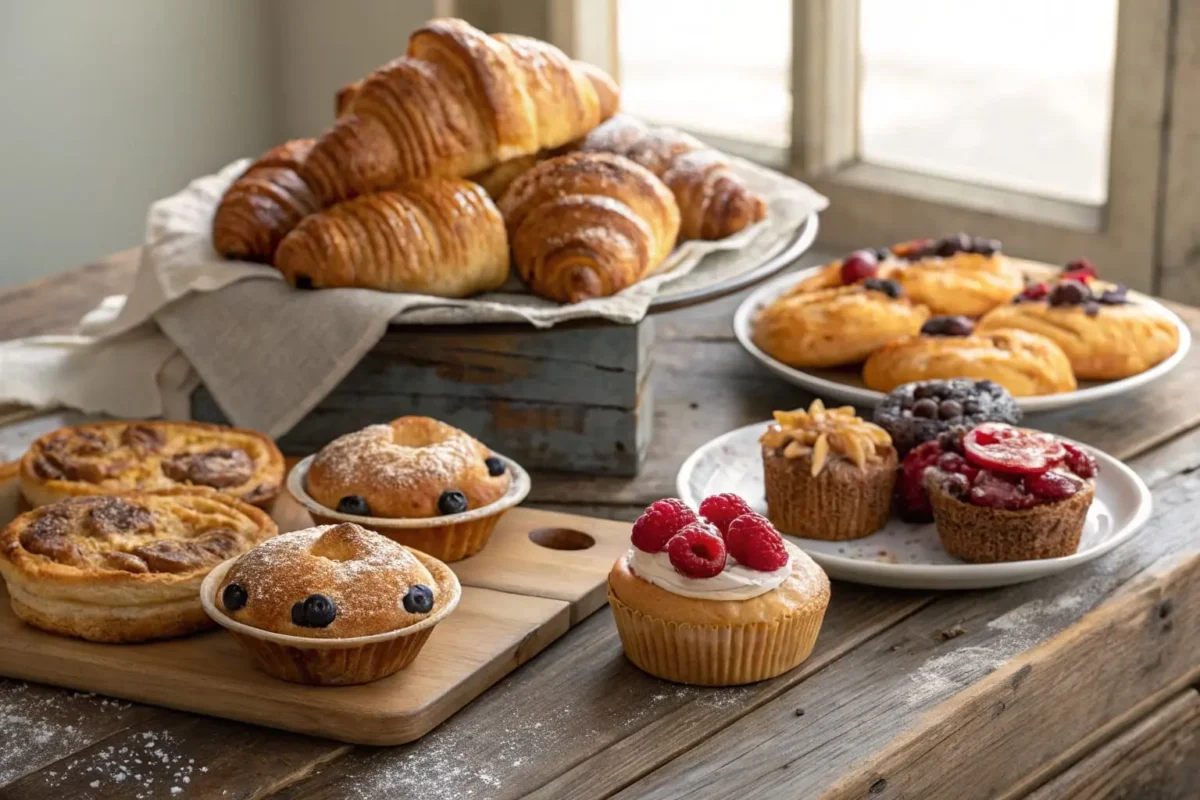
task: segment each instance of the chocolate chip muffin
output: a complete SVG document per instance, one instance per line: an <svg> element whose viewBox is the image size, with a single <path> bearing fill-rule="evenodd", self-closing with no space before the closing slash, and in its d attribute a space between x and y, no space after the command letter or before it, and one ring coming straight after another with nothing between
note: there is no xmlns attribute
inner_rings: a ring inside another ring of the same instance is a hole
<svg viewBox="0 0 1200 800"><path fill-rule="evenodd" d="M1014 398L1008 391L993 381L961 378L948 380L932 380L905 384L893 389L874 411L873 421L889 433L893 444L902 457L919 444L936 438L943 433L965 430L986 422L1018 423L1022 416Z"/></svg>

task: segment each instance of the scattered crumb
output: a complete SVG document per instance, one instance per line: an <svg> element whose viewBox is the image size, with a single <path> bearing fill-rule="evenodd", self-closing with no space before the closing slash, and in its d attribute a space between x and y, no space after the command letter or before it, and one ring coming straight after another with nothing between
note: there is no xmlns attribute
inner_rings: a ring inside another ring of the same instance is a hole
<svg viewBox="0 0 1200 800"><path fill-rule="evenodd" d="M699 404L697 402L693 401L689 403L689 408L692 410L696 410L699 408Z"/></svg>
<svg viewBox="0 0 1200 800"><path fill-rule="evenodd" d="M948 641L969 633L966 629L959 624L957 624L949 628L937 632L932 636L936 639L942 641Z"/></svg>
<svg viewBox="0 0 1200 800"><path fill-rule="evenodd" d="M797 708L794 712L795 717L801 717L805 715L805 710L801 708Z"/></svg>

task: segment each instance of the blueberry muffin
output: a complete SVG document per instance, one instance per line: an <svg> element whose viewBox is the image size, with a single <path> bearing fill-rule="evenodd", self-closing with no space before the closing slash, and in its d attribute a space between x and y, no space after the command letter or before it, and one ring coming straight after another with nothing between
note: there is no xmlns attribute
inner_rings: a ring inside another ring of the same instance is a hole
<svg viewBox="0 0 1200 800"><path fill-rule="evenodd" d="M999 422L1015 424L1021 420L1021 412L1011 394L994 381L959 378L948 380L931 380L905 384L893 389L874 411L873 421L889 433L893 444L902 456L921 443L935 439L939 434L953 430L970 428L985 422Z"/></svg>

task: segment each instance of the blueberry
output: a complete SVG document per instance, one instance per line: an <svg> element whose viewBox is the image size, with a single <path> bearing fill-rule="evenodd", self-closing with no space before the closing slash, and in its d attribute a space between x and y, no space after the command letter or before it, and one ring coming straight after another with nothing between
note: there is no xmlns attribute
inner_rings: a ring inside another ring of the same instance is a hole
<svg viewBox="0 0 1200 800"><path fill-rule="evenodd" d="M934 396L936 393L936 387L935 382L925 382L916 386L912 396L918 399L926 398Z"/></svg>
<svg viewBox="0 0 1200 800"><path fill-rule="evenodd" d="M977 400L971 399L973 400L967 400L963 405L963 410L964 414L973 416L982 412L982 404Z"/></svg>
<svg viewBox="0 0 1200 800"><path fill-rule="evenodd" d="M1128 287L1119 284L1115 289L1108 289L1104 291L1098 299L1101 304L1110 305L1119 305L1129 303L1127 296Z"/></svg>
<svg viewBox="0 0 1200 800"><path fill-rule="evenodd" d="M890 248L886 247L873 248L874 255L878 261L883 261L891 257L892 255Z"/></svg>
<svg viewBox="0 0 1200 800"><path fill-rule="evenodd" d="M410 587L403 599L403 606L406 611L413 614L425 614L432 610L434 603L432 590L424 585L417 584Z"/></svg>
<svg viewBox="0 0 1200 800"><path fill-rule="evenodd" d="M930 419L937 417L939 408L938 403L934 400L927 397L916 402L912 409L913 416Z"/></svg>
<svg viewBox="0 0 1200 800"><path fill-rule="evenodd" d="M230 583L224 589L222 593L222 601L224 606L227 611L235 611L243 608L246 604L248 597L246 589L238 583Z"/></svg>
<svg viewBox="0 0 1200 800"><path fill-rule="evenodd" d="M1002 246L999 240L992 239L981 237L974 237L972 240L972 251L981 255L990 256L1001 250Z"/></svg>
<svg viewBox="0 0 1200 800"><path fill-rule="evenodd" d="M942 336L970 336L974 330L974 323L965 316L934 316L925 322L920 331L923 335Z"/></svg>
<svg viewBox="0 0 1200 800"><path fill-rule="evenodd" d="M949 420L959 418L963 416L963 405L956 400L948 399L941 402L938 408L938 417L943 420Z"/></svg>
<svg viewBox="0 0 1200 800"><path fill-rule="evenodd" d="M361 516L370 516L370 509L365 499L359 495L348 495L340 499L335 509L340 513Z"/></svg>
<svg viewBox="0 0 1200 800"><path fill-rule="evenodd" d="M958 233L945 237L937 242L935 253L939 256L946 257L950 257L959 252L970 252L972 248L972 239L967 233Z"/></svg>
<svg viewBox="0 0 1200 800"><path fill-rule="evenodd" d="M1092 317L1097 316L1100 310L1100 304L1095 301L1089 301L1084 304L1084 311L1087 316Z"/></svg>
<svg viewBox="0 0 1200 800"><path fill-rule="evenodd" d="M310 276L303 274L297 274L295 277L295 288L303 290L310 290L314 288L313 282Z"/></svg>
<svg viewBox="0 0 1200 800"><path fill-rule="evenodd" d="M446 490L440 496L438 500L438 509L441 514L446 515L461 513L468 509L468 502L464 493L458 490Z"/></svg>
<svg viewBox="0 0 1200 800"><path fill-rule="evenodd" d="M485 459L485 462L489 475L495 477L503 474L506 470L506 466L503 460L496 456L490 456Z"/></svg>
<svg viewBox="0 0 1200 800"><path fill-rule="evenodd" d="M976 381L975 388L980 391L995 395L1000 393L1001 387L993 381L986 379L982 380Z"/></svg>
<svg viewBox="0 0 1200 800"><path fill-rule="evenodd" d="M337 612L336 607L332 599L322 594L313 594L301 602L297 602L292 606L291 613L292 623L298 626L320 628L326 627L335 620Z"/></svg>
<svg viewBox="0 0 1200 800"><path fill-rule="evenodd" d="M862 284L865 289L881 292L896 300L904 295L903 290L899 283L891 280L874 278L867 278Z"/></svg>
<svg viewBox="0 0 1200 800"><path fill-rule="evenodd" d="M1054 287L1049 296L1049 302L1051 306L1062 306L1079 305L1091 299L1091 293L1088 287L1081 282L1073 280L1066 280Z"/></svg>

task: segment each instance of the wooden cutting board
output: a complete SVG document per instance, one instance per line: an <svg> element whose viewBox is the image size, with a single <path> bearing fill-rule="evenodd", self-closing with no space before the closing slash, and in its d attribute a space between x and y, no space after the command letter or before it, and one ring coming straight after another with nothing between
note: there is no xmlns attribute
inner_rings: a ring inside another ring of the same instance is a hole
<svg viewBox="0 0 1200 800"><path fill-rule="evenodd" d="M464 587L460 607L438 626L413 664L396 674L371 684L347 687L316 687L285 683L256 671L235 642L223 630L138 646L97 644L41 632L20 622L11 612L6 593L0 592L0 675L363 744L394 746L422 736L606 603L606 575L612 563L629 545L629 524L516 507L502 518L487 546L477 555L452 565ZM12 469L0 465L0 525L18 514L19 494ZM272 514L284 532L312 525L306 512L284 494Z"/></svg>

